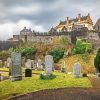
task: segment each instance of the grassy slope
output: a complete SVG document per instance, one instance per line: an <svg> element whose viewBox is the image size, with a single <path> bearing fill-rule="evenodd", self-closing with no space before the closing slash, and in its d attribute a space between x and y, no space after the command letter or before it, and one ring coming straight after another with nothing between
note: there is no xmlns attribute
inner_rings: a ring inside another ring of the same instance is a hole
<svg viewBox="0 0 100 100"><path fill-rule="evenodd" d="M88 55L85 59L85 56L80 55L76 55L70 56L67 58L62 59L60 62L62 62L64 60L66 63L66 67L69 72L71 71L72 72L73 71L73 67L76 61L78 60L81 64L82 68L82 72L91 73L95 73L94 60L95 55L93 54Z"/></svg>
<svg viewBox="0 0 100 100"><path fill-rule="evenodd" d="M23 80L21 81L12 82L9 80L4 81L0 82L0 100L6 98L15 94L19 94L28 93L28 92L40 90L45 89L59 88L70 87L92 87L91 82L87 79L89 78L73 78L73 75L67 75L62 73L56 72L55 71L56 78L52 80L41 80L39 79L39 75L35 75L35 73L32 78L23 78Z"/></svg>

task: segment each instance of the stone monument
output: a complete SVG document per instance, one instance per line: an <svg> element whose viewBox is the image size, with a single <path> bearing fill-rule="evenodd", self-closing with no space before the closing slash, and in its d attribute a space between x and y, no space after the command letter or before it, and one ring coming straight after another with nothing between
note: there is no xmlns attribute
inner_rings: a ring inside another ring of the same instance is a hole
<svg viewBox="0 0 100 100"><path fill-rule="evenodd" d="M51 74L52 74L52 73L54 66L53 56L49 55L46 55L45 58L45 71L47 76Z"/></svg>
<svg viewBox="0 0 100 100"><path fill-rule="evenodd" d="M75 63L74 66L73 71L74 77L77 77L75 78L81 77L81 64L79 63Z"/></svg>
<svg viewBox="0 0 100 100"><path fill-rule="evenodd" d="M13 52L11 55L12 62L11 71L11 77L12 81L22 80L22 73L21 60L21 53Z"/></svg>

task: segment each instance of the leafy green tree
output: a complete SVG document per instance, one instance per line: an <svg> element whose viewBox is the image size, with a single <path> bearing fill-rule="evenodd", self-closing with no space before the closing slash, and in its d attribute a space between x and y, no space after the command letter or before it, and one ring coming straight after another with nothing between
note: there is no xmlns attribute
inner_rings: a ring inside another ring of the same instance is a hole
<svg viewBox="0 0 100 100"><path fill-rule="evenodd" d="M63 50L59 48L54 48L53 50L48 53L53 56L54 60L55 64L56 63L62 58L63 58L64 54L64 50Z"/></svg>
<svg viewBox="0 0 100 100"><path fill-rule="evenodd" d="M100 49L99 49L94 60L94 64L98 72L100 73Z"/></svg>

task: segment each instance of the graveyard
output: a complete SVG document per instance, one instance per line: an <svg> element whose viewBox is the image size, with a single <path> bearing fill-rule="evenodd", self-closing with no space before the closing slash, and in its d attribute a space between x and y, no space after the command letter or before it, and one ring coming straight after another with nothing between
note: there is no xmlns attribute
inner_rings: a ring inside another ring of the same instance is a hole
<svg viewBox="0 0 100 100"><path fill-rule="evenodd" d="M0 100L8 99L9 100L13 100L16 98L19 100L22 98L25 100L29 99L29 100L33 99L33 98L37 100L39 96L32 97L32 95L40 95L44 95L44 98L47 96L49 98L49 93L53 92L52 94L54 99L55 95L55 91L58 95L60 91L63 91L61 95L62 95L62 99L64 99L65 95L69 90L70 92L65 96L69 96L66 98L69 98L70 93L74 92L72 99L73 97L74 99L74 94L76 96L78 92L82 94L79 95L85 95L84 91L85 91L90 94L86 95L86 99L94 90L94 96L99 91L100 85L99 87L100 82L99 73L96 73L96 65L94 62L99 52L99 50L94 52L95 51L91 51L91 53L85 52L87 53L81 54L73 54L73 51L69 52L65 52L69 50L68 49L64 49L59 47L53 48L50 50L48 45L46 45L46 49L39 46L40 47L35 48L34 44L32 45L26 44L22 47L19 47L15 49L11 49L2 53L2 59L4 59L4 62L0 61ZM47 92L48 95L45 95L45 93L43 92ZM41 100L45 100L46 99L41 98ZM75 89L78 91L76 93ZM97 62L98 64L98 60L97 58ZM27 94L29 95L31 96L27 96ZM99 99L100 95L98 95ZM57 98L60 96L55 97ZM44 94L40 94L43 93L44 93Z"/></svg>

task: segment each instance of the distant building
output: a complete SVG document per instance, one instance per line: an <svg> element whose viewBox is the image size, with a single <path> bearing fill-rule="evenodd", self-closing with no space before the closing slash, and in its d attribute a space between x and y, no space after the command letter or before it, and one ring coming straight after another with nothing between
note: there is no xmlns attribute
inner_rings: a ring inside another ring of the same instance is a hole
<svg viewBox="0 0 100 100"><path fill-rule="evenodd" d="M93 24L90 14L89 14L86 16L81 16L81 14L79 14L77 15L79 16L74 19L70 19L68 16L65 21L60 21L60 22L55 28L57 32L68 31L68 32L71 31L76 30L80 30L85 27L89 30L93 30Z"/></svg>
<svg viewBox="0 0 100 100"><path fill-rule="evenodd" d="M99 18L94 26L95 30L99 32L100 32L100 18Z"/></svg>

